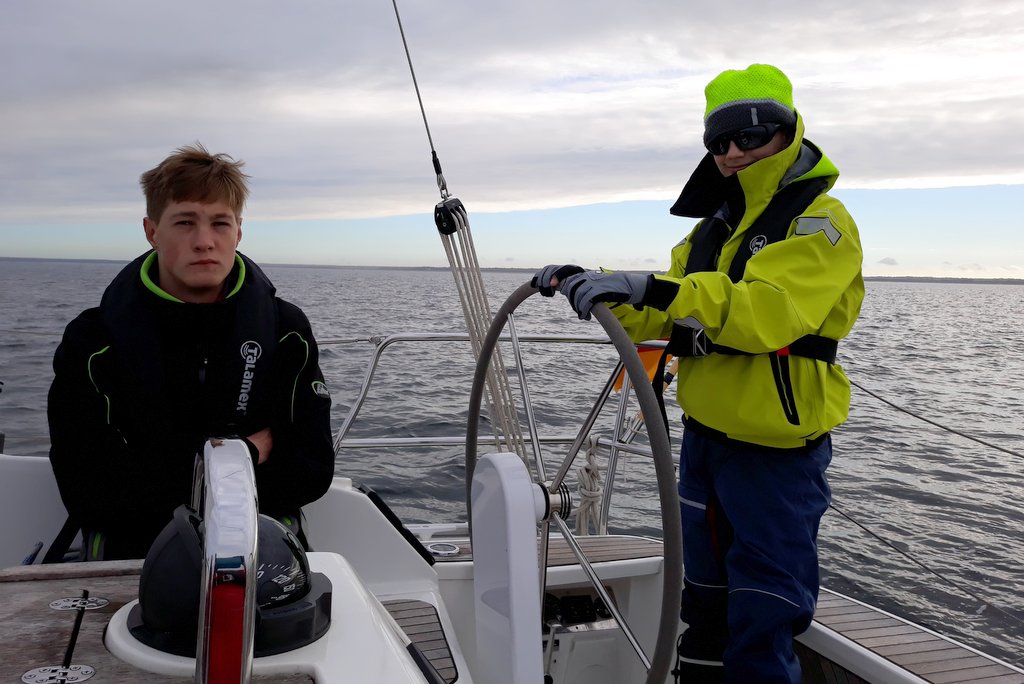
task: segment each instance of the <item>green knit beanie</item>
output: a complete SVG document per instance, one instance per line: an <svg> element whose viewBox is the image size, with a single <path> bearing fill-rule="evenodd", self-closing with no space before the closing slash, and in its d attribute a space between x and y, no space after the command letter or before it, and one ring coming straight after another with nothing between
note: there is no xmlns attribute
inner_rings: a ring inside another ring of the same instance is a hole
<svg viewBox="0 0 1024 684"><path fill-rule="evenodd" d="M792 85L784 73L774 66L763 64L753 64L743 70L727 70L715 77L705 88L707 104L704 117L705 126L704 141L706 146L719 135L751 126L766 123L775 123L794 127L797 119L792 97Z"/></svg>

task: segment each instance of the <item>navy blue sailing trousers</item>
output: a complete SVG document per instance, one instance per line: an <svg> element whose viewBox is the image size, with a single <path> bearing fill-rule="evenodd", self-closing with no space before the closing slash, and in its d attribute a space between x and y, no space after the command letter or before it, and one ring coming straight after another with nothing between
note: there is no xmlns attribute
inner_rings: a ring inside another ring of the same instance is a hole
<svg viewBox="0 0 1024 684"><path fill-rule="evenodd" d="M813 617L819 585L816 537L821 519L832 497L825 474L832 452L830 436L813 448L793 450L771 450L725 441L687 429L684 436L680 460L679 485L684 557L684 586L680 616L688 626L679 643L683 681L742 684L800 683L800 666L793 650L793 636L805 632Z"/></svg>

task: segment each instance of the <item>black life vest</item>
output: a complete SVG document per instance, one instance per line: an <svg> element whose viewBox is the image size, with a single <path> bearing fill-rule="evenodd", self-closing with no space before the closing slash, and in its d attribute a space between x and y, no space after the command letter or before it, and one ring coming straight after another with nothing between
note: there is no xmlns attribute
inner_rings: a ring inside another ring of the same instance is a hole
<svg viewBox="0 0 1024 684"><path fill-rule="evenodd" d="M742 279L746 264L753 255L769 244L785 239L792 221L805 211L815 198L827 189L827 179L819 178L790 184L775 194L765 209L746 231L746 235L751 237L740 246L731 263L728 272L731 282L738 282ZM726 221L716 216L704 221L691 240L691 249L685 269L685 274L717 270L717 261L722 248L732 232Z"/></svg>
<svg viewBox="0 0 1024 684"><path fill-rule="evenodd" d="M129 418L117 426L123 431L145 430L152 435L176 435L185 430L200 442L211 436L246 435L265 426L272 399L272 368L278 341L278 310L274 286L254 262L239 254L245 265L245 282L233 296L215 304L189 304L163 300L146 288L139 277L145 254L124 269L106 290L101 305L103 322L110 335L117 408L120 415ZM188 411L194 420L183 419L181 411ZM236 278L240 269L236 268L228 279ZM195 405L181 410L192 401ZM180 396L184 392L197 396Z"/></svg>
<svg viewBox="0 0 1024 684"><path fill-rule="evenodd" d="M739 247L730 264L728 274L732 282L739 282L751 257L769 244L786 239L791 222L805 211L815 198L827 189L827 178L819 178L792 183L774 195L768 205L746 231L747 240ZM724 219L716 216L704 220L693 235L684 274L717 270L719 256L723 246L733 231ZM669 353L680 357L701 356L711 353L747 355L751 353L716 344L707 339L703 329L676 322L668 346ZM769 352L773 355L792 355L808 357L834 364L838 344L836 340L812 334L800 338L781 350Z"/></svg>

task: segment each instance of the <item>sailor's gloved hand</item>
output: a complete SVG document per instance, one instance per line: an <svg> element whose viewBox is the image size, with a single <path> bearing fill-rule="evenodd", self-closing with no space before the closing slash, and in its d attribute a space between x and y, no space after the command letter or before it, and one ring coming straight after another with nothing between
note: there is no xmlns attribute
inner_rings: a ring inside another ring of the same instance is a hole
<svg viewBox="0 0 1024 684"><path fill-rule="evenodd" d="M600 302L612 302L639 305L643 301L648 289L650 275L619 272L586 271L570 276L558 289L568 298L572 307L581 319L590 321L593 305Z"/></svg>
<svg viewBox="0 0 1024 684"><path fill-rule="evenodd" d="M569 276L584 272L583 268L579 266L570 264L564 265L552 264L540 269L534 276L531 281L531 285L538 288L541 295L548 297L552 297L557 289L561 289L561 286ZM557 279L557 284L553 287L550 285L552 278Z"/></svg>

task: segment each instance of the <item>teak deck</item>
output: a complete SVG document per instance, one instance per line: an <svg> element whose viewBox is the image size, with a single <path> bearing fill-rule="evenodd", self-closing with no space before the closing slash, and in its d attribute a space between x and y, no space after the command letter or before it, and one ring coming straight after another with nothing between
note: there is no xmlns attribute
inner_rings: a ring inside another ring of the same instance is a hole
<svg viewBox="0 0 1024 684"><path fill-rule="evenodd" d="M77 611L59 611L49 608L51 600L81 596L83 589L110 602L102 608L85 611L72 663L91 665L97 672L90 682L139 682L139 672L110 655L103 646L103 632L109 619L121 606L135 599L142 561L118 561L9 568L0 572L0 682L20 682L22 675L33 668L62 665ZM1024 684L1024 674L912 624L823 589L819 602L816 621L932 684ZM455 682L459 678L434 606L418 601L387 601L384 605L446 682ZM660 556L660 542L632 537L580 537L579 541L591 563ZM806 684L862 684L862 680L798 644ZM549 566L571 565L577 562L564 541L552 538L549 551ZM313 681L306 674L287 677L253 677L254 682L272 681L290 684ZM184 684L192 679L146 673L145 681ZM467 560L472 556L467 544L454 560Z"/></svg>
<svg viewBox="0 0 1024 684"><path fill-rule="evenodd" d="M138 670L111 655L103 645L103 636L107 623L117 610L137 597L142 560L16 567L0 570L0 682L22 682L22 675L37 668L62 665L76 619L77 610L51 610L49 603L58 599L81 597L83 590L88 590L90 598L101 597L110 602L104 607L85 611L73 653L72 664L89 665L97 671L88 683L155 682L161 684L190 684L194 679L146 673L142 679ZM276 676L271 677L253 676L253 682L279 682L283 684L312 683L313 679L306 675Z"/></svg>
<svg viewBox="0 0 1024 684"><path fill-rule="evenodd" d="M945 639L918 626L826 590L821 591L815 616L816 621L927 681L937 684L1024 684L1024 675L976 652ZM830 684L834 681L841 683L846 680L822 680Z"/></svg>
<svg viewBox="0 0 1024 684"><path fill-rule="evenodd" d="M815 619L819 624L836 632L932 684L1024 684L1024 675L990 658L945 639L918 626L824 589L820 593ZM661 556L661 543L655 540L635 537L593 537L582 536L576 539L591 563ZM801 661L805 684L887 684L867 682L798 643L796 649ZM576 564L575 558L565 541L552 536L549 546L548 567ZM472 558L470 544L461 542L459 555L437 559L441 561L467 560Z"/></svg>

